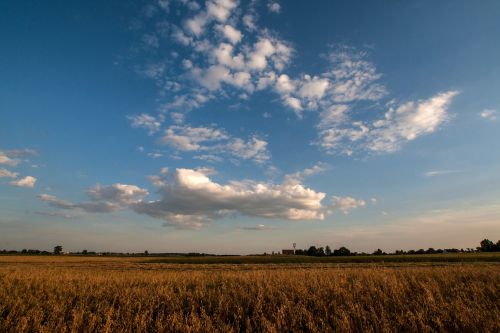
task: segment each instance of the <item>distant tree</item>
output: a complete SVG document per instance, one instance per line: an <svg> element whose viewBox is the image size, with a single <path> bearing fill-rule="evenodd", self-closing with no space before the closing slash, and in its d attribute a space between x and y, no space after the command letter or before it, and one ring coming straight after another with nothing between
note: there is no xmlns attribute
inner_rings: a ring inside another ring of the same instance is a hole
<svg viewBox="0 0 500 333"><path fill-rule="evenodd" d="M145 250L144 253L145 256L148 256L149 254L148 250Z"/></svg>
<svg viewBox="0 0 500 333"><path fill-rule="evenodd" d="M88 252L85 248L83 251L82 249L82 254L85 255L89 254L88 253Z"/></svg>
<svg viewBox="0 0 500 333"><path fill-rule="evenodd" d="M314 246L310 246L310 247L307 251L307 255L310 256L316 256L318 252L317 248Z"/></svg>
<svg viewBox="0 0 500 333"><path fill-rule="evenodd" d="M372 253L375 255L381 255L385 254L381 249L378 249Z"/></svg>
<svg viewBox="0 0 500 333"><path fill-rule="evenodd" d="M433 248L428 248L428 250L426 250L427 255L428 254L432 254L436 253L435 249Z"/></svg>
<svg viewBox="0 0 500 333"><path fill-rule="evenodd" d="M347 256L351 255L351 252L348 248L344 247L340 247L340 248L333 251L333 255L336 256Z"/></svg>
<svg viewBox="0 0 500 333"><path fill-rule="evenodd" d="M325 254L326 256L330 256L332 253L331 248L327 245L325 249Z"/></svg>
<svg viewBox="0 0 500 333"><path fill-rule="evenodd" d="M495 248L495 244L491 241L489 239L485 239L480 242L480 246L479 250L483 252L492 252Z"/></svg>
<svg viewBox="0 0 500 333"><path fill-rule="evenodd" d="M63 247L60 245L58 245L54 247L54 252L52 252L56 255L60 255L62 252Z"/></svg>
<svg viewBox="0 0 500 333"><path fill-rule="evenodd" d="M495 247L496 248L495 251L500 252L500 240L498 240Z"/></svg>
<svg viewBox="0 0 500 333"><path fill-rule="evenodd" d="M323 247L319 247L317 250L317 256L325 256L325 251Z"/></svg>

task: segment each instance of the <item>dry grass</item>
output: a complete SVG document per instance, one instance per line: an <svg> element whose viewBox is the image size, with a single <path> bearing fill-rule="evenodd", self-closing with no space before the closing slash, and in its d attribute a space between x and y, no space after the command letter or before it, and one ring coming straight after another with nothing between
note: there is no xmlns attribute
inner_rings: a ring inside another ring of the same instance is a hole
<svg viewBox="0 0 500 333"><path fill-rule="evenodd" d="M141 264L137 259L109 258L44 258L0 257L0 332L62 332L66 331L79 332L95 331L112 332L177 331L181 332L252 331L276 332L293 331L326 332L331 331L389 332L394 331L414 332L445 331L466 332L471 331L500 332L500 265L464 265L388 267L375 266L339 267L312 265L265 266L201 265Z"/></svg>

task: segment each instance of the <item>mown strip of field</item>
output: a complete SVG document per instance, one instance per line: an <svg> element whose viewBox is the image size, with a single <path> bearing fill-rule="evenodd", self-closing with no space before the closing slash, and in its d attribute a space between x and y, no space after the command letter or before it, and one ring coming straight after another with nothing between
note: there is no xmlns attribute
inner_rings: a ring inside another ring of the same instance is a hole
<svg viewBox="0 0 500 333"><path fill-rule="evenodd" d="M145 259L142 263L159 263L182 264L290 264L313 263L412 263L434 263L487 262L500 262L500 253L473 253L471 254L447 254L425 255L387 255L377 256L373 255L367 256L352 256L338 257L334 256L322 257L298 256L291 255L287 256L215 256L193 257L170 257L149 259Z"/></svg>

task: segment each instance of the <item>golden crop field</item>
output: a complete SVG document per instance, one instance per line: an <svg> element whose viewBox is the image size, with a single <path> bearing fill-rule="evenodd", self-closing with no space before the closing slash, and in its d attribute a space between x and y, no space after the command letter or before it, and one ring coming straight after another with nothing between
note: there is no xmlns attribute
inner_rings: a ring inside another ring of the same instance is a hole
<svg viewBox="0 0 500 333"><path fill-rule="evenodd" d="M336 331L341 332L428 332L433 331L474 332L500 332L500 264L379 265L293 264L289 265L167 264L144 263L140 258L24 257L0 257L0 332L149 332L153 331L194 332L289 332L293 331L324 332Z"/></svg>

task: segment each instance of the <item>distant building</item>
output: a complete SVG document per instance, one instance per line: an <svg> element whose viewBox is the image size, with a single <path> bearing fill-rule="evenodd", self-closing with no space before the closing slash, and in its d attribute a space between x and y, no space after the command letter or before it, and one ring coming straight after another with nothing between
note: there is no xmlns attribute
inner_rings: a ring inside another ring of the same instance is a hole
<svg viewBox="0 0 500 333"><path fill-rule="evenodd" d="M291 249L283 249L282 252L283 255L293 255L295 254L295 250Z"/></svg>

